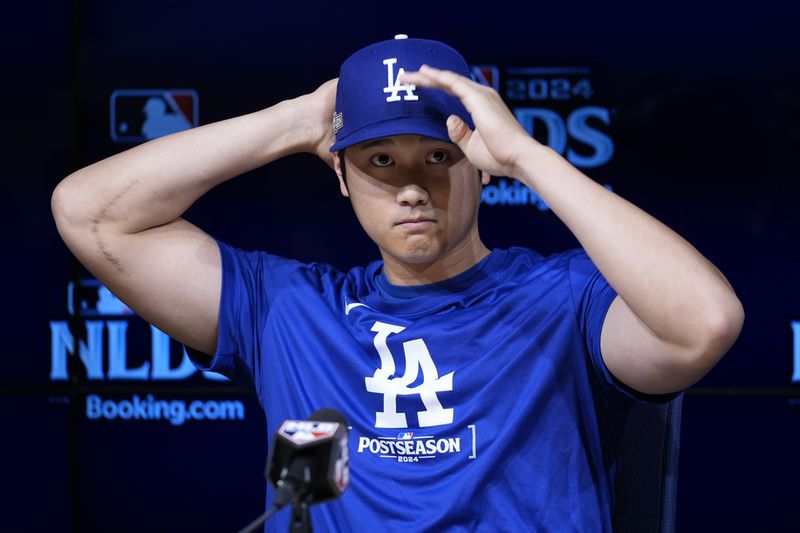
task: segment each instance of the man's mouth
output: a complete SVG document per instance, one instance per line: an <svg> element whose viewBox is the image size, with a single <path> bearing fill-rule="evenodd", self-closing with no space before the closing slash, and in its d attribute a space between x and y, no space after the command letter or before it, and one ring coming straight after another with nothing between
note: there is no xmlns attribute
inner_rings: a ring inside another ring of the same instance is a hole
<svg viewBox="0 0 800 533"><path fill-rule="evenodd" d="M424 228L433 225L435 222L435 220L430 218L424 217L410 217L405 219L404 219L397 223L399 226L410 229Z"/></svg>

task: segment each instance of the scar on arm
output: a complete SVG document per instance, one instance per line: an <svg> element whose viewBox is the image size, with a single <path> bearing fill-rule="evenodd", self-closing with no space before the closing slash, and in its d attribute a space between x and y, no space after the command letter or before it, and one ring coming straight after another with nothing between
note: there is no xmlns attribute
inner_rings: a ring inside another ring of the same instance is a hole
<svg viewBox="0 0 800 533"><path fill-rule="evenodd" d="M134 180L129 183L117 194L109 201L104 206L92 220L91 230L98 248L108 262L114 266L117 271L124 273L125 271L120 260L111 253L103 239L99 230L100 223L106 216L110 208L130 191L131 188L137 184L139 180Z"/></svg>

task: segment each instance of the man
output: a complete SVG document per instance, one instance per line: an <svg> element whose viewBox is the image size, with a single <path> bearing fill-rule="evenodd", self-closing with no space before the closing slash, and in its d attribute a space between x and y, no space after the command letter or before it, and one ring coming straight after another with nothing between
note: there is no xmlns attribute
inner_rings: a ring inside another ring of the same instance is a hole
<svg viewBox="0 0 800 533"><path fill-rule="evenodd" d="M321 530L588 530L610 530L618 435L628 409L635 401L663 401L700 379L735 342L743 322L743 308L724 276L686 241L646 213L583 175L563 158L525 133L495 91L470 81L465 60L446 44L401 36L360 49L342 65L340 76L311 93L261 111L155 140L82 169L65 179L52 196L57 227L72 251L112 291L141 316L189 347L197 365L252 383L265 410L270 435L285 418L304 418L320 406L340 409L351 424L351 486L340 500L311 509L315 527ZM377 244L383 259L342 273L324 262L307 264L262 252L245 252L215 240L179 217L194 200L222 181L299 150L314 152L331 164L365 231ZM523 247L490 250L481 242L476 221L481 189L491 175L514 177L538 193L581 242L582 248L546 257ZM269 527L285 530L288 517L284 512Z"/></svg>

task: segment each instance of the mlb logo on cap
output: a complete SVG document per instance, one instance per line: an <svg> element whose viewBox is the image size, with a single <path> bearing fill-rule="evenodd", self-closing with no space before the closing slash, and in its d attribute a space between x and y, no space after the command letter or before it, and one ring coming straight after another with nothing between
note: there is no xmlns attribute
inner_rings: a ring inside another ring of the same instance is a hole
<svg viewBox="0 0 800 533"><path fill-rule="evenodd" d="M450 142L446 124L447 117L453 113L463 119L470 128L474 128L470 115L458 98L438 89L422 88L401 83L398 76L405 71L415 71L424 64L470 77L470 70L463 57L451 47L441 42L424 39L410 39L404 35L397 35L394 39L380 42L366 47L354 53L342 64L337 88L336 103L332 126L337 141L329 150L333 152L370 139L406 134L422 135Z"/></svg>

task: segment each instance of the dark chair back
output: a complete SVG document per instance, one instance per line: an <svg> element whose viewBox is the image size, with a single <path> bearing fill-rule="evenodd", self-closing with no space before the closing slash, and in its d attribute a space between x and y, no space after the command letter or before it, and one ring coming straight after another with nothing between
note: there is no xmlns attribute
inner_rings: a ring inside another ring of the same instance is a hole
<svg viewBox="0 0 800 533"><path fill-rule="evenodd" d="M683 393L663 404L638 404L634 406L626 422L621 450L620 466L615 487L615 508L613 518L613 532L618 533L674 533L675 524L680 426Z"/></svg>

